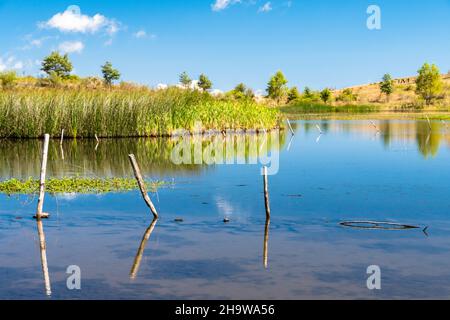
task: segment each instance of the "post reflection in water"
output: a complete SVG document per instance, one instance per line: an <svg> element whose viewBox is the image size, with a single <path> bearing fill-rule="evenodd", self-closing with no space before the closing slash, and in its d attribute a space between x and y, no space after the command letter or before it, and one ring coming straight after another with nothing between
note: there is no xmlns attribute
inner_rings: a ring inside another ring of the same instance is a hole
<svg viewBox="0 0 450 320"><path fill-rule="evenodd" d="M42 219L39 217L36 218L38 232L39 242L41 261L45 287L45 291L47 296L51 296L52 292L51 291L50 277L49 275L47 259L46 244L45 236L44 232Z"/></svg>
<svg viewBox="0 0 450 320"><path fill-rule="evenodd" d="M144 252L147 243L156 225L158 219L156 218L155 218L145 232L139 247L132 266L130 273L130 277L131 279L135 279L138 273L141 262Z"/></svg>
<svg viewBox="0 0 450 320"><path fill-rule="evenodd" d="M268 218L266 219L264 236L263 257L263 263L265 268L267 269L268 267L268 248L269 236L270 218Z"/></svg>

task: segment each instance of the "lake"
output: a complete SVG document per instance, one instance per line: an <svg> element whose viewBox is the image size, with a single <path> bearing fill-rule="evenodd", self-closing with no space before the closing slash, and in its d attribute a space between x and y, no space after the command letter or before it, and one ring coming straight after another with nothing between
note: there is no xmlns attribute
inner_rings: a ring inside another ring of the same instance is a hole
<svg viewBox="0 0 450 320"><path fill-rule="evenodd" d="M61 148L57 140L51 141L47 175L52 177L81 176L110 177L133 177L127 155L134 152L146 177L171 182L151 195L161 218L152 226L152 217L138 190L125 193L97 195L46 195L44 211L51 214L50 219L41 221L46 241L46 254L52 294L48 296L45 290L37 224L33 218L38 196L0 195L0 299L330 299L449 298L450 291L450 127L442 121L397 120L369 121L311 120L292 122L295 137L287 129L265 141L254 135L243 135L243 149L234 164L230 155L224 155L224 161L231 164L177 163L172 155L182 138L100 140L98 146L95 140L65 140ZM39 177L41 142L37 140L1 140L0 145L0 179ZM345 227L340 222L357 220L383 221L410 225L418 228L393 230ZM271 216L270 224L266 225L261 168L261 157L268 161ZM68 290L68 266L78 266L81 271L81 290ZM369 290L367 268L374 265L381 269L381 290ZM209 143L207 138L198 144L205 149ZM195 142L187 141L192 146L195 154Z"/></svg>

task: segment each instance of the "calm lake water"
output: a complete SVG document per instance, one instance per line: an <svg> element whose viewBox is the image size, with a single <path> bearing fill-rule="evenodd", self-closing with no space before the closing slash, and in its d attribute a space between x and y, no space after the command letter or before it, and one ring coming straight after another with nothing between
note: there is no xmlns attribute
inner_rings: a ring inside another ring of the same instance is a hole
<svg viewBox="0 0 450 320"><path fill-rule="evenodd" d="M161 216L145 244L141 242L152 221L150 213L137 190L129 193L98 195L47 195L44 208L52 217L43 221L52 294L46 297L39 246L37 224L33 218L37 197L0 195L0 299L311 299L450 298L450 130L444 122L432 121L431 130L427 121L376 121L376 127L368 121L331 121L300 121L292 123L296 133L293 139L287 129L277 141L256 141L256 151L247 143L241 158L248 164L220 165L174 164L170 157L177 143L169 139L138 139L102 140L98 146L91 140L64 141L62 151L58 141L51 141L48 168L48 176L132 176L127 154L135 153L147 178L163 179L174 183L151 195ZM40 164L41 141L0 141L0 179L38 177ZM266 233L261 164L254 161L264 144L269 147L273 165L279 149L278 173L268 177L272 217ZM341 226L340 221L369 220L397 222L417 226L421 228L398 231L357 229ZM371 264L381 267L381 290L367 290L367 270ZM73 264L81 268L81 290L68 290L66 269ZM267 256L263 253L267 238ZM183 218L183 222L175 222L174 218Z"/></svg>

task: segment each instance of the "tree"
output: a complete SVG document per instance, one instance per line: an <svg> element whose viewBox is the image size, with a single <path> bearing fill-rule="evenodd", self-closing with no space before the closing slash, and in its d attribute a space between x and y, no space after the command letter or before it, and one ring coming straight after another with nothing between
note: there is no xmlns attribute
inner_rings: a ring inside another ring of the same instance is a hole
<svg viewBox="0 0 450 320"><path fill-rule="evenodd" d="M304 92L304 98L311 99L314 97L314 96L311 89L309 87L305 87Z"/></svg>
<svg viewBox="0 0 450 320"><path fill-rule="evenodd" d="M15 71L6 71L4 72L0 72L0 85L4 88L10 88L14 86L16 81L17 81L17 75Z"/></svg>
<svg viewBox="0 0 450 320"><path fill-rule="evenodd" d="M433 100L441 93L443 86L443 81L438 68L435 64L432 65L425 63L418 72L418 76L416 80L416 93L420 96L425 100L427 105L431 104Z"/></svg>
<svg viewBox="0 0 450 320"><path fill-rule="evenodd" d="M114 80L119 80L121 76L120 72L116 69L114 69L111 62L107 61L103 66L101 66L104 82L109 86L111 86Z"/></svg>
<svg viewBox="0 0 450 320"><path fill-rule="evenodd" d="M199 77L199 79L198 86L205 91L206 91L212 88L212 84L213 85L211 81L206 75L202 74Z"/></svg>
<svg viewBox="0 0 450 320"><path fill-rule="evenodd" d="M252 99L254 96L252 89L248 88L247 87L244 83L240 83L232 90L231 90L229 94L236 99Z"/></svg>
<svg viewBox="0 0 450 320"><path fill-rule="evenodd" d="M54 51L48 56L43 59L41 70L48 74L49 76L53 74L56 76L64 79L68 77L73 68L72 64L69 59L68 54L63 55L63 56L58 53L60 52Z"/></svg>
<svg viewBox="0 0 450 320"><path fill-rule="evenodd" d="M388 101L391 94L393 93L394 89L394 83L390 74L385 74L382 79L382 81L380 84L380 91L384 94L386 95Z"/></svg>
<svg viewBox="0 0 450 320"><path fill-rule="evenodd" d="M344 102L352 102L357 100L358 99L358 95L353 93L353 90L349 88L345 89L344 89L340 95L336 98L336 100Z"/></svg>
<svg viewBox="0 0 450 320"><path fill-rule="evenodd" d="M179 79L180 83L186 88L190 87L192 80L186 72L184 72L180 74Z"/></svg>
<svg viewBox="0 0 450 320"><path fill-rule="evenodd" d="M320 97L321 99L325 104L329 102L331 98L332 94L331 90L327 88L323 89L320 93Z"/></svg>
<svg viewBox="0 0 450 320"><path fill-rule="evenodd" d="M297 87L293 87L289 90L288 94L288 98L287 96L288 103L298 100L300 97L300 93Z"/></svg>
<svg viewBox="0 0 450 320"><path fill-rule="evenodd" d="M279 71L273 76L272 76L268 83L268 86L266 90L268 94L268 98L269 97L278 101L279 102L286 92L286 85L288 82L284 75L281 71Z"/></svg>

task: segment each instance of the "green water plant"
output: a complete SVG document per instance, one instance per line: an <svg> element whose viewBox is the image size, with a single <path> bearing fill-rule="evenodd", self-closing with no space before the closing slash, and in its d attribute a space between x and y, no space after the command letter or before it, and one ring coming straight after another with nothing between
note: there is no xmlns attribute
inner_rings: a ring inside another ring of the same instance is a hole
<svg viewBox="0 0 450 320"><path fill-rule="evenodd" d="M172 136L177 129L192 131L197 122L201 122L205 130L248 129L273 129L279 125L278 110L257 103L249 99L236 101L216 99L206 92L170 88L166 90L132 89L122 89L108 90L107 88L92 90L87 89L69 90L54 88L0 90L0 138L36 138L48 133L54 137L58 137L64 128L66 138L92 138L96 135L101 138Z"/></svg>
<svg viewBox="0 0 450 320"><path fill-rule="evenodd" d="M46 192L53 194L75 193L80 194L96 194L116 192L125 192L134 190L138 188L136 180L129 178L91 178L70 177L66 178L51 178L46 181ZM39 180L33 178L29 178L25 180L11 179L0 182L0 193L9 195L20 194L37 194L39 190ZM148 190L152 192L156 191L158 187L160 187L166 183L162 181L146 181Z"/></svg>

